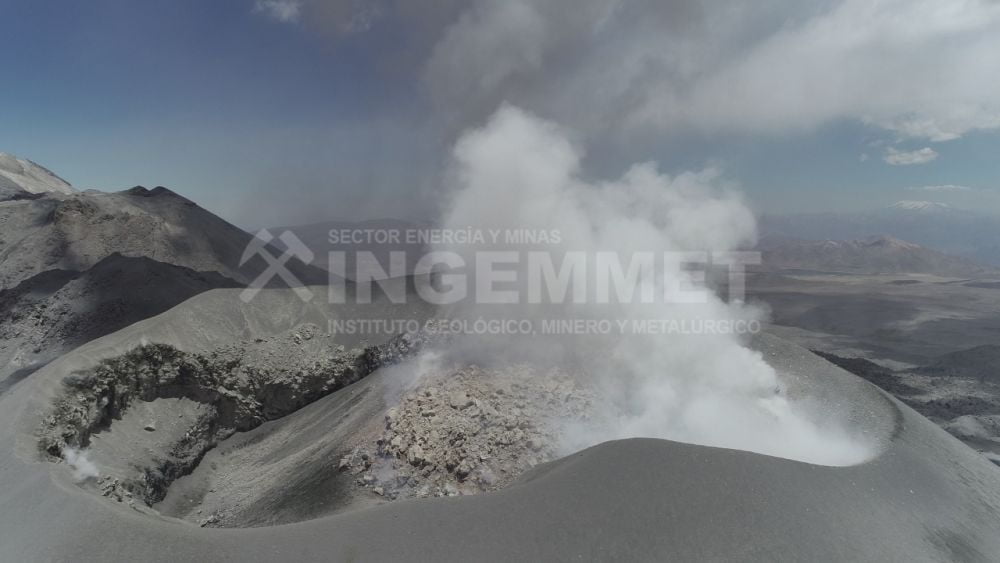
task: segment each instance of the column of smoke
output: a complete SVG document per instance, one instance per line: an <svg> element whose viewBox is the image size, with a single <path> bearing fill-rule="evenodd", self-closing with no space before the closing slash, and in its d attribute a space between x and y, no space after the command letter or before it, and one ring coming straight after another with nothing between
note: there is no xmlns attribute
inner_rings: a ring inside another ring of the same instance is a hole
<svg viewBox="0 0 1000 563"><path fill-rule="evenodd" d="M756 226L752 215L735 192L719 188L719 173L709 170L670 177L659 172L653 163L635 165L616 181L589 183L581 178L581 152L558 127L511 106L503 106L483 128L466 132L455 146L452 175L455 192L443 221L443 228L514 228L559 230L562 250L629 253L637 249L661 251L714 251L734 249L753 241ZM781 381L773 368L732 334L674 334L664 335L612 334L595 343L593 335L562 336L542 344L549 353L579 356L600 349L587 359L587 371L605 399L593 425L568 424L563 438L568 451L612 439L634 437L653 437L753 451L823 464L846 465L867 460L871 451L836 428L814 422L781 394ZM704 288L697 303L623 303L610 307L617 318L710 319L754 318L758 313L740 305L729 305ZM464 351L476 361L519 361L535 339L491 337L466 343ZM645 280L661 290L687 276L679 262L658 269L654 278ZM609 306L562 304L560 313L568 316L605 315ZM516 305L504 307L507 318L539 318L538 308ZM474 264L476 247L454 246L440 249L464 254L467 264ZM457 312L463 315L491 314L488 305L469 305Z"/></svg>

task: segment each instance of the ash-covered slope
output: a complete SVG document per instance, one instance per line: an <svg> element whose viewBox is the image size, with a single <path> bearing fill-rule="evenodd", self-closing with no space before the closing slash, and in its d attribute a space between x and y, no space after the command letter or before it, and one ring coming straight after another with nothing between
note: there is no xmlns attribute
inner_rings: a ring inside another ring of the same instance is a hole
<svg viewBox="0 0 1000 563"><path fill-rule="evenodd" d="M0 201L16 196L18 190L31 194L40 194L48 192L55 192L65 194L71 194L76 192L70 184L47 169L29 160L17 157L7 153L0 152Z"/></svg>
<svg viewBox="0 0 1000 563"><path fill-rule="evenodd" d="M144 257L126 257L115 252L85 271L49 270L31 277L8 289L0 290L0 391L16 383L14 379L5 383L4 377L18 372L25 377L33 367L39 366L68 351L93 339L116 331L140 320L156 315L201 292L220 287L235 287L240 284L215 272L201 272L160 262Z"/></svg>
<svg viewBox="0 0 1000 563"><path fill-rule="evenodd" d="M953 256L889 236L876 236L858 240L833 240L811 241L778 236L767 236L760 241L757 248L761 251L764 266L773 269L788 269L871 274L894 274L898 273L929 274L957 277L975 276L988 273L992 270L969 259Z"/></svg>
<svg viewBox="0 0 1000 563"><path fill-rule="evenodd" d="M165 313L92 342L50 364L0 398L0 547L5 560L265 561L277 556L298 560L619 560L938 560L989 561L1000 549L1000 473L986 460L901 403L803 349L767 335L754 345L781 374L790 392L829 411L848 414L853 430L878 438L882 445L871 461L848 467L826 467L739 451L644 439L606 443L535 468L504 489L485 495L401 500L370 508L386 499L354 481L366 475L340 465L356 445L411 426L386 426L386 414L414 376L403 367L380 371L290 414L225 440L204 459L185 494L176 499L177 514L210 508L199 516L210 524L219 500L239 509L236 525L266 525L281 521L298 523L245 530L204 528L158 515L138 503L120 502L93 493L94 481L76 483L69 464L42 461L36 431L60 392L64 376L152 341L194 354L240 342L270 341L306 322L324 327L329 319L429 314L383 302L361 308L301 303L290 291L267 290L250 304L241 303L233 289L205 292ZM143 453L204 412L191 399L162 399L138 403L98 436L111 450ZM416 403L414 418L429 409L471 410L476 402L449 393L445 402ZM365 335L338 335L333 341L349 347L361 342ZM513 410L496 417L506 423Z"/></svg>
<svg viewBox="0 0 1000 563"><path fill-rule="evenodd" d="M267 265L258 257L241 267L240 259L252 236L166 188L159 187L152 190L137 187L117 193L88 192L69 195L47 194L38 199L0 202L0 288L9 288L26 279L49 270L84 271L115 252L127 257L144 257L201 272L216 272L238 282L247 283ZM287 266L300 274L304 283L320 283L323 276L293 262Z"/></svg>

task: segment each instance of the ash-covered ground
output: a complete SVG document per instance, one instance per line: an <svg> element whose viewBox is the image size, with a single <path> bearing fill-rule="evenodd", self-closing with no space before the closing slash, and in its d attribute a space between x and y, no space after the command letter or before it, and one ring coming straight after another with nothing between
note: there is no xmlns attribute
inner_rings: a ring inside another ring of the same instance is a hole
<svg viewBox="0 0 1000 563"><path fill-rule="evenodd" d="M141 511L155 510L202 526L223 527L259 526L302 519L316 514L286 513L274 505L285 487L301 487L296 471L308 472L304 479L330 484L315 491L316 498L330 504L317 509L322 514L404 498L474 494L503 488L532 467L567 453L561 434L568 425L587 425L595 414L596 395L575 376L560 369L527 364L487 367L439 361L441 354L425 347L442 341L427 333L405 334L381 344L347 350L316 325L304 324L277 336L240 341L203 353L188 353L167 345L149 343L68 376L37 433L39 449L52 461L61 460L72 466L83 486L114 501L126 503ZM389 367L406 360L414 360L404 368Z"/></svg>
<svg viewBox="0 0 1000 563"><path fill-rule="evenodd" d="M405 499L472 495L506 488L534 467L595 444L621 413L598 389L594 375L578 362L511 361L477 365L455 350L456 343L422 331L393 338L382 344L347 350L315 325L304 324L276 336L243 340L203 353L187 353L165 345L148 344L71 376L39 431L39 447L55 462L60 456L80 474L84 487L115 501L206 527L259 527L295 522Z"/></svg>
<svg viewBox="0 0 1000 563"><path fill-rule="evenodd" d="M564 431L597 422L597 395L576 376L560 369L527 364L499 367L454 364L445 366L436 361L440 352L428 350L408 363L377 371L366 378L289 416L222 441L190 476L183 477L156 508L162 512L207 527L251 527L296 521L403 499L468 495L502 489L533 467L568 454ZM295 498L303 487L313 491L310 499Z"/></svg>

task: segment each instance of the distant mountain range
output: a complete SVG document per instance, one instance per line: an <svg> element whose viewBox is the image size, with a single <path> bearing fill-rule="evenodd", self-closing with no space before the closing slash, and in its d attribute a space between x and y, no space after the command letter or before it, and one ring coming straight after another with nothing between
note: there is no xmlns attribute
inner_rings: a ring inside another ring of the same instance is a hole
<svg viewBox="0 0 1000 563"><path fill-rule="evenodd" d="M970 277L996 273L998 268L965 256L954 255L888 235L880 234L858 238L850 236L870 228L873 232L892 223L909 225L908 232L932 229L936 217L965 213L939 203L911 201L902 201L885 210L866 215L844 215L826 214L765 217L762 236L756 249L763 253L764 268L775 270L790 269L869 274L932 274L945 276ZM271 228L274 233L291 230L316 253L316 266L327 268L334 266L328 263L329 251L345 250L350 261L360 252L370 252L369 260L359 263L361 271L379 272L388 268L390 251L405 251L406 272L412 272L417 259L427 251L424 245L402 241L395 243L382 243L366 240L354 243L332 242L329 233L356 232L364 239L369 233L382 232L402 233L427 226L394 219L355 221L333 221L297 226ZM828 233L842 238L808 239L804 237ZM777 225L783 232L802 232L805 236L790 236L776 233ZM357 273L352 262L347 267L348 277L354 277ZM810 219L823 218L818 225ZM984 218L984 228L990 225L988 219ZM1000 234L1000 221L995 226Z"/></svg>
<svg viewBox="0 0 1000 563"><path fill-rule="evenodd" d="M296 226L276 227L269 230L277 234L289 229L315 253L315 266L339 273L346 273L346 278L355 279L361 276L369 276L377 279L385 277L382 272L388 272L391 261L390 252L403 252L405 260L405 274L415 273L417 263L429 249L419 242L407 240L407 234L429 226L396 219L385 218L359 221L329 221ZM335 264L330 264L331 252L343 251L345 260ZM345 233L350 237L357 235L359 239L355 243L338 240ZM379 237L398 236L397 242L386 242ZM276 239L274 243L276 247L283 248L281 241ZM336 236L333 240L330 236L331 232Z"/></svg>
<svg viewBox="0 0 1000 563"><path fill-rule="evenodd" d="M874 274L894 274L905 273L965 277L990 273L993 269L983 266L968 258L953 256L889 236L870 237L862 240L835 240L809 241L774 235L762 237L757 248L761 251L764 267L771 269L789 269Z"/></svg>
<svg viewBox="0 0 1000 563"><path fill-rule="evenodd" d="M760 219L760 230L763 238L774 236L813 241L834 240L863 240L871 237L888 236L920 245L948 254L969 258L991 266L1000 266L1000 217L951 207L940 203L924 201L900 201L888 207L868 212L848 213L812 213L781 215L763 215Z"/></svg>

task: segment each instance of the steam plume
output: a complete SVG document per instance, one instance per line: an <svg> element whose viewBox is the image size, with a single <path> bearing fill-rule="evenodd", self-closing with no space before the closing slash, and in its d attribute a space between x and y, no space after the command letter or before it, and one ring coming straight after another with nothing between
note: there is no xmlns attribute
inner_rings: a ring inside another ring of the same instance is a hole
<svg viewBox="0 0 1000 563"><path fill-rule="evenodd" d="M88 459L87 452L70 447L63 448L62 456L64 460L72 469L74 479L79 482L98 477L100 473L96 465Z"/></svg>
<svg viewBox="0 0 1000 563"><path fill-rule="evenodd" d="M610 251L625 257L638 248L656 251L725 251L754 241L755 219L736 193L724 186L719 171L712 169L669 176L658 171L654 162L634 165L618 180L591 183L581 178L581 152L558 126L511 106L503 106L483 128L465 132L454 149L454 195L442 226L459 230L471 225L481 228L559 229L564 249L593 253ZM745 347L736 334L697 334L614 334L565 337L558 341L563 353L580 356L598 348L603 352L587 356L588 370L607 399L599 426L567 428L567 449L575 449L613 438L654 437L748 450L831 465L853 464L866 459L872 452L833 425L816 423L782 394L780 378L758 353ZM559 314L571 316L612 316L626 320L656 318L695 322L716 319L756 319L760 313L739 304L727 304L708 289L688 289L688 302L627 302L599 305L588 302L559 305ZM658 294L691 277L680 261L668 259L662 268L642 276L638 283L652 285ZM524 352L516 342L505 341L484 351L484 343L467 344L475 353L516 355ZM530 318L542 315L535 306L504 306L504 314ZM468 255L465 263L472 263L478 247L465 245L438 248ZM473 305L460 312L467 315L486 315L486 305Z"/></svg>

